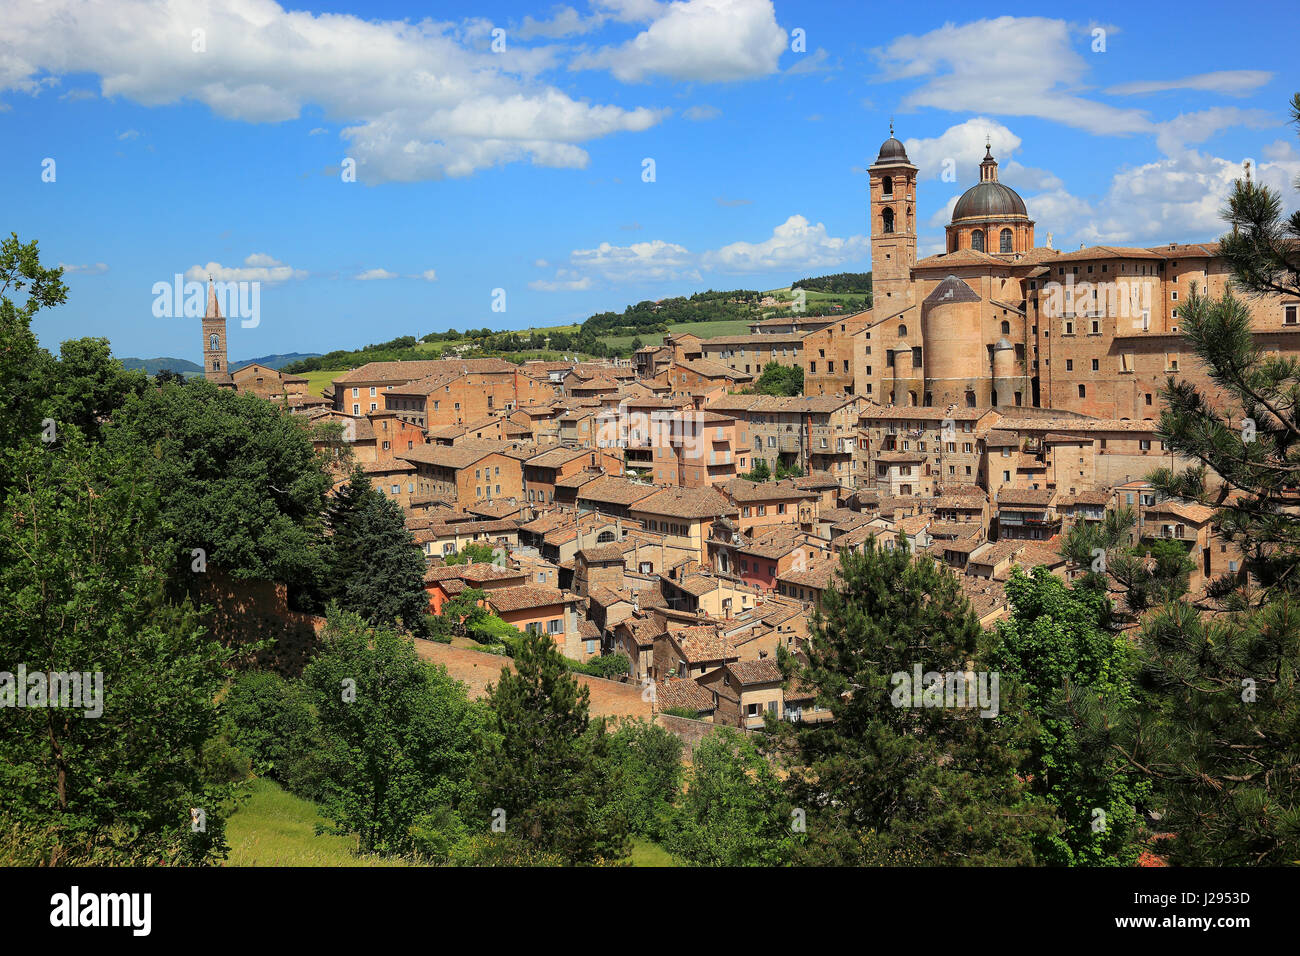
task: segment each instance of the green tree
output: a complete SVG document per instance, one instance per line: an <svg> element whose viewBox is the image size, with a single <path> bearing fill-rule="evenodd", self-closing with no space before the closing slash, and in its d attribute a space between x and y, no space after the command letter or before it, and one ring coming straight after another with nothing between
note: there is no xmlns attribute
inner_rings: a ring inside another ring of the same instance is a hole
<svg viewBox="0 0 1300 956"><path fill-rule="evenodd" d="M789 780L792 804L807 813L807 838L800 855L806 862L852 864L910 855L933 864L1021 864L1035 862L1034 846L1054 825L1051 809L1017 777L1033 738L1033 723L1022 716L1021 692L1005 674L999 679L996 716L982 716L977 708L908 706L897 698L903 677L911 677L915 667L942 675L976 672L993 688L981 627L952 572L928 558L913 560L905 547L887 551L870 538L861 554L842 553L838 587L825 590L813 627L806 667L781 653L782 668L816 691L817 703L832 710L834 721L781 728L781 745L796 768Z"/></svg>
<svg viewBox="0 0 1300 956"><path fill-rule="evenodd" d="M1027 575L1015 567L1006 589L1012 605L1012 616L998 623L991 663L1025 690L1025 704L1040 726L1025 772L1032 790L1054 805L1064 825L1060 833L1045 834L1037 854L1045 862L1069 865L1135 865L1139 851L1137 810L1150 794L1150 784L1115 751L1116 729L1133 705L1132 682L1136 654L1130 642L1104 629L1110 612L1105 594L1089 588L1073 589L1042 566Z"/></svg>
<svg viewBox="0 0 1300 956"><path fill-rule="evenodd" d="M103 425L126 400L128 396L141 394L149 386L149 379L142 371L126 371L120 361L112 357L108 340L104 338L82 338L62 342L58 361L47 364L45 413L61 426L68 424L76 425L89 440L98 440Z"/></svg>
<svg viewBox="0 0 1300 956"><path fill-rule="evenodd" d="M682 784L682 743L677 737L658 725L640 720L632 720L621 723L610 737L607 760L611 765L618 807L624 812L629 832L656 839L665 837L675 802L680 795Z"/></svg>
<svg viewBox="0 0 1300 956"><path fill-rule="evenodd" d="M1281 195L1256 182L1238 180L1224 212L1231 229L1219 242L1231 271L1231 287L1214 300L1194 289L1180 306L1182 333L1208 374L1212 389L1172 379L1165 385L1159 435L1171 452L1199 463L1181 470L1164 469L1149 477L1162 493L1194 499L1216 509L1213 521L1222 536L1241 548L1242 571L1213 582L1208 595L1220 612L1212 618L1185 602L1169 603L1145 622L1138 641L1142 656L1138 700L1126 752L1133 765L1151 778L1163 824L1174 835L1159 846L1173 863L1199 865L1279 865L1300 859L1300 724L1296 680L1300 649L1300 521L1294 510L1294 489L1300 475L1300 362L1264 355L1255 336L1251 310L1239 296L1300 295L1300 213L1283 221ZM1300 96L1291 101L1292 116L1300 128Z"/></svg>
<svg viewBox="0 0 1300 956"><path fill-rule="evenodd" d="M468 796L465 785L483 729L483 711L468 701L464 686L448 676L445 669L419 660L412 641L387 628L370 629L356 614L332 611L322 637L322 649L305 670L303 680L318 720L323 784L320 802L335 831L358 834L360 852L401 853L415 849L412 829L422 816L441 807L459 807Z"/></svg>
<svg viewBox="0 0 1300 956"><path fill-rule="evenodd" d="M683 860L702 866L780 866L790 855L794 833L789 802L770 763L747 737L730 728L720 728L704 740L694 751L685 794L664 838L666 848Z"/></svg>
<svg viewBox="0 0 1300 956"><path fill-rule="evenodd" d="M37 240L21 243L15 233L0 241L0 448L12 447L39 436L42 416L40 406L44 392L42 384L52 357L39 344L31 329L31 321L39 310L66 302L67 288L62 282L62 268L47 269L41 266ZM8 475L0 469L0 486L7 484Z"/></svg>
<svg viewBox="0 0 1300 956"><path fill-rule="evenodd" d="M331 531L328 556L329 570L326 593L344 609L355 612L370 624L403 627L417 634L425 633L429 599L423 581L427 562L406 525L401 507L374 489L359 465L329 505L328 520Z"/></svg>
<svg viewBox="0 0 1300 956"><path fill-rule="evenodd" d="M804 380L804 373L801 366L788 366L770 361L765 367L753 387L753 391L759 394L778 396L796 396L803 394Z"/></svg>
<svg viewBox="0 0 1300 956"><path fill-rule="evenodd" d="M756 482L765 482L771 479L771 472L765 459L755 459L754 465L750 473L739 476L746 480Z"/></svg>
<svg viewBox="0 0 1300 956"><path fill-rule="evenodd" d="M0 657L12 671L25 664L28 674L58 672L98 675L103 697L93 707L0 707L0 815L57 833L62 853L72 844L104 847L109 857L201 863L224 853L224 808L231 790L207 781L202 751L219 727L214 696L223 683L228 652L206 636L192 607L167 603L163 585L171 564L168 551L158 546L159 496L128 457L89 444L70 426L55 447L28 446L7 452L2 467L12 480L0 514ZM191 808L205 811L206 829L192 830ZM0 692L10 698L23 689L8 683Z"/></svg>
<svg viewBox="0 0 1300 956"><path fill-rule="evenodd" d="M482 805L482 827L486 829L496 811L504 811L505 831L543 850L557 853L572 864L620 860L626 855L626 824L613 814L615 792L604 765L610 742L601 721L589 721L589 690L573 678L552 638L540 633L526 633L517 644L513 669L503 668L499 681L487 689L496 734L478 773Z"/></svg>
<svg viewBox="0 0 1300 956"><path fill-rule="evenodd" d="M504 551L489 544L471 543L466 544L455 554L444 559L444 565L460 565L476 563L486 563L490 564L499 562L499 555L504 554Z"/></svg>
<svg viewBox="0 0 1300 956"><path fill-rule="evenodd" d="M236 395L201 380L182 386L167 384L129 397L106 430L106 440L116 451L144 462L149 480L162 492L161 528L187 556L192 548L204 548L208 562L240 579L269 579L288 584L293 598L315 604L325 570L322 516L332 481L315 452L306 425L269 402L250 394Z"/></svg>

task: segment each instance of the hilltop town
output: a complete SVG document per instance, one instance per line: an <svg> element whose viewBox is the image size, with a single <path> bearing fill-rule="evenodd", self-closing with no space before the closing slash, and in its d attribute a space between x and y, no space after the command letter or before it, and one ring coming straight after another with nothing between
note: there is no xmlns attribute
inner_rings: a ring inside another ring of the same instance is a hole
<svg viewBox="0 0 1300 956"><path fill-rule="evenodd" d="M1010 569L1042 566L1067 580L1086 570L1069 560L1063 544L1072 526L1103 521L1109 507L1134 511L1131 545L1176 541L1192 562L1191 592L1240 569L1241 553L1215 526L1209 506L1157 495L1146 477L1155 469L1183 467L1157 435L1161 388L1170 376L1208 384L1178 335L1178 302L1195 284L1217 296L1229 277L1215 245L1177 242L1150 248L1093 247L1066 252L1034 244L1034 223L986 150L979 181L955 205L945 253L917 260L914 215L917 170L892 134L870 168L874 307L856 314L756 320L745 335L670 334L625 360L554 362L473 358L369 363L337 374L319 397L308 392L305 379L262 366L225 368L225 320L213 293L203 323L206 377L217 385L279 401L312 423L338 425L339 443L317 442L340 462L359 463L375 488L397 503L428 564L426 588L432 613L467 588L482 589L489 612L522 631L544 631L576 663L622 652L629 662L624 680L653 690L654 707L742 728L761 727L766 712L797 721L827 717L800 689L784 685L775 661L779 647L799 656L809 636L810 613L836 581L840 551L859 551L870 538L888 550L903 546L952 570L983 625L1005 616ZM1299 304L1269 298L1252 302L1255 339L1263 351L1294 355L1300 342ZM802 371L804 395L758 395L753 385L772 363ZM469 545L491 550L492 560L445 565Z"/></svg>

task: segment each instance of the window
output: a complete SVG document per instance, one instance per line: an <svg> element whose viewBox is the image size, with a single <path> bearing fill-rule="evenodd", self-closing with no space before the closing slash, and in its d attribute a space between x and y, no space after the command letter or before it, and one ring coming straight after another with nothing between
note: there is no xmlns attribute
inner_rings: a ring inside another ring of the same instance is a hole
<svg viewBox="0 0 1300 956"><path fill-rule="evenodd" d="M1099 360L1095 358L1091 360L1091 367L1092 371L1099 371Z"/></svg>
<svg viewBox="0 0 1300 956"><path fill-rule="evenodd" d="M1004 228L1000 234L1000 253L1008 253L1012 252L1012 241L1013 237L1012 232L1009 228Z"/></svg>
<svg viewBox="0 0 1300 956"><path fill-rule="evenodd" d="M1284 308L1284 324L1289 325L1293 325L1300 324L1300 305L1287 304Z"/></svg>
<svg viewBox="0 0 1300 956"><path fill-rule="evenodd" d="M1134 359L1134 353L1125 352L1120 354L1120 371L1125 372L1134 372L1134 367L1133 361Z"/></svg>
<svg viewBox="0 0 1300 956"><path fill-rule="evenodd" d="M892 196L893 192L892 176L885 176L882 181L882 195L887 196Z"/></svg>
<svg viewBox="0 0 1300 956"><path fill-rule="evenodd" d="M883 232L888 234L895 232L895 218L894 211L890 208L885 208L882 213L882 218Z"/></svg>
<svg viewBox="0 0 1300 956"><path fill-rule="evenodd" d="M1082 398L1086 396L1086 386L1083 384L1078 384L1078 397Z"/></svg>
<svg viewBox="0 0 1300 956"><path fill-rule="evenodd" d="M210 336L209 343L209 349L215 351L219 349L219 336L215 333Z"/></svg>
<svg viewBox="0 0 1300 956"><path fill-rule="evenodd" d="M376 387L372 386L369 390L370 397L376 397L377 393Z"/></svg>
<svg viewBox="0 0 1300 956"><path fill-rule="evenodd" d="M1066 371L1073 371L1073 359L1066 359Z"/></svg>
<svg viewBox="0 0 1300 956"><path fill-rule="evenodd" d="M972 232L971 239L971 248L978 251L983 251L985 247L984 238L984 234L982 230L976 230Z"/></svg>
<svg viewBox="0 0 1300 956"><path fill-rule="evenodd" d="M900 324L898 328L898 335L900 338L904 337L908 334L908 330L905 324Z"/></svg>
<svg viewBox="0 0 1300 956"><path fill-rule="evenodd" d="M1010 333L1010 323L1007 321L1002 321L1001 326L1001 330L1002 334L1006 335Z"/></svg>
<svg viewBox="0 0 1300 956"><path fill-rule="evenodd" d="M1066 321L1065 324L1064 334L1068 335L1072 335L1074 333L1073 322L1071 321Z"/></svg>

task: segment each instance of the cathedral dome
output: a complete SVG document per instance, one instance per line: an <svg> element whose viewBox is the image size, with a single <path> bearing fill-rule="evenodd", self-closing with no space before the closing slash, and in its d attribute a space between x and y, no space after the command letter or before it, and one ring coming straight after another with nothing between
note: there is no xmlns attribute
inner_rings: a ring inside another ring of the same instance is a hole
<svg viewBox="0 0 1300 956"><path fill-rule="evenodd" d="M984 181L973 186L962 194L953 210L952 217L953 221L969 218L1000 218L1016 216L1027 217L1027 209L1021 197L1011 188L997 181Z"/></svg>

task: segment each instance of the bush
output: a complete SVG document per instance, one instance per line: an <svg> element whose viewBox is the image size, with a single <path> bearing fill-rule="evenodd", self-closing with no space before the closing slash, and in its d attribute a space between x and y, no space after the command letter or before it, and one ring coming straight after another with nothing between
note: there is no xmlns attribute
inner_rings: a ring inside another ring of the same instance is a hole
<svg viewBox="0 0 1300 956"><path fill-rule="evenodd" d="M230 742L248 757L256 774L272 776L289 787L292 775L291 763L302 760L309 747L303 745L304 739L310 736L314 725L313 715L297 683L289 681L274 672L253 671L238 675L221 705L230 726Z"/></svg>

